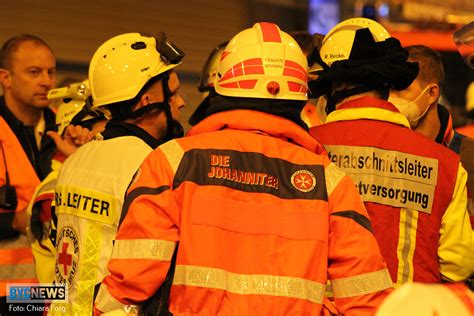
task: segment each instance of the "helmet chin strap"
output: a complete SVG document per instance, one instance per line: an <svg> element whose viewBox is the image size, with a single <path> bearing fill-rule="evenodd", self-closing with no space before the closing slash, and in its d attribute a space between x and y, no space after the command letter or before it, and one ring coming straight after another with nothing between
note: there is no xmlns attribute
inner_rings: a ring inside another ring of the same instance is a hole
<svg viewBox="0 0 474 316"><path fill-rule="evenodd" d="M171 112L171 107L169 101L172 95L173 95L169 88L168 82L169 80L169 75L167 71L166 73L162 74L162 83L164 98L164 102L158 102L152 103L137 110L131 113L130 118L136 119L149 112L155 109L160 109L164 111L166 116L166 134L163 139L163 141L167 141L175 138L184 137L184 130L181 124L177 121L173 119Z"/></svg>
<svg viewBox="0 0 474 316"><path fill-rule="evenodd" d="M163 141L167 141L175 138L184 137L184 130L181 124L177 121L173 119L171 112L171 107L169 103L169 100L173 95L169 88L169 74L167 71L163 76L162 83L164 95L164 102L167 104L164 108L167 120L167 132Z"/></svg>

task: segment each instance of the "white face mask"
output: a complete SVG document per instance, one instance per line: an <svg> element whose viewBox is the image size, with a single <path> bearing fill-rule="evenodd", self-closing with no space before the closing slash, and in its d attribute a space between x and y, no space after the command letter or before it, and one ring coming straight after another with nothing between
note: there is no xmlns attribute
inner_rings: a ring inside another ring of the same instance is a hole
<svg viewBox="0 0 474 316"><path fill-rule="evenodd" d="M406 99L390 95L388 101L394 105L400 112L402 114L407 118L410 124L411 128L415 128L417 126L418 122L427 112L430 106L426 106L426 107L423 113L421 113L418 104L417 106L417 101L421 98L430 87L428 86L413 100L406 100Z"/></svg>

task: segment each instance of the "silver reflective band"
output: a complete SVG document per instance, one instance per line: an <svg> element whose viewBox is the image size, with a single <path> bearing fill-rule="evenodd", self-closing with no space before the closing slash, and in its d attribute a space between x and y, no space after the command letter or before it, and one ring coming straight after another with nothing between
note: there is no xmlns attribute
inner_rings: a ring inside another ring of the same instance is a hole
<svg viewBox="0 0 474 316"><path fill-rule="evenodd" d="M172 257L175 247L175 242L168 241L164 240L142 239L136 239L134 240L116 240L114 246L111 259L146 259L166 261L170 261Z"/></svg>
<svg viewBox="0 0 474 316"><path fill-rule="evenodd" d="M182 148L175 139L167 142L159 147L167 158L170 165L175 174L177 170L184 154L184 152Z"/></svg>
<svg viewBox="0 0 474 316"><path fill-rule="evenodd" d="M117 300L108 292L107 287L103 284L101 284L96 300L95 299L96 307L102 312L106 312L123 308L125 305L121 303Z"/></svg>
<svg viewBox="0 0 474 316"><path fill-rule="evenodd" d="M177 265L173 281L173 285L183 285L223 290L231 293L245 295L263 295L287 297L300 299L309 301L314 303L321 304L323 300L326 285L305 279L293 277L269 275L250 275L233 273L225 270L213 268L195 266Z"/></svg>
<svg viewBox="0 0 474 316"><path fill-rule="evenodd" d="M330 196L339 184L344 177L345 173L337 167L334 163L330 163L326 169L325 170L325 174L327 193L329 199Z"/></svg>
<svg viewBox="0 0 474 316"><path fill-rule="evenodd" d="M393 287L392 281L387 269L383 269L378 271L373 272L350 277L337 279L332 279L331 282L333 288L334 298L340 298L352 297L378 292Z"/></svg>
<svg viewBox="0 0 474 316"><path fill-rule="evenodd" d="M25 264L2 265L0 272L0 281L6 280L12 282L15 280L24 279L34 279L37 277L34 263L27 263Z"/></svg>

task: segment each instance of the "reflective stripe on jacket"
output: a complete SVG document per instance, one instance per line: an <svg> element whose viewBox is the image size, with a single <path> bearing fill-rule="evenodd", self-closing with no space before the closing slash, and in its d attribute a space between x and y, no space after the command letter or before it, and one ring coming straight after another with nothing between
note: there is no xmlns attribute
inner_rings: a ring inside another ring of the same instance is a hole
<svg viewBox="0 0 474 316"><path fill-rule="evenodd" d="M352 177L359 192L364 200L368 212L372 220L375 235L388 265L393 281L399 284L415 281L424 282L441 282L441 274L445 279L458 281L467 278L474 269L474 254L466 203L466 172L459 163L459 157L448 149L428 139L409 129L408 121L393 105L385 101L369 97L364 97L343 104L327 117L326 124L311 129L311 134L326 147L331 160Z"/></svg>
<svg viewBox="0 0 474 316"><path fill-rule="evenodd" d="M113 242L121 215L122 205L126 190L134 174L147 154L152 150L143 140L134 136L123 136L101 141L93 141L84 145L65 161L59 172L55 193L55 204L58 221L57 227L56 250L55 283L68 284L68 301L66 305L56 302L50 310L50 314L61 309L55 306L64 307L68 315L92 315L94 288L108 273L106 265L111 255ZM64 315L64 311L59 314Z"/></svg>
<svg viewBox="0 0 474 316"><path fill-rule="evenodd" d="M4 159L6 160L9 176L11 186L15 187L16 191L18 204L15 211L4 210L0 208L0 213L5 214L12 212L16 212L25 210L34 193L36 186L41 183L36 173L17 138L4 119L0 115L0 139L3 149L0 153L0 185L6 184L6 173ZM19 237L12 238L4 240L0 240L0 296L6 296L6 283L26 283L37 282L35 271L34 260L28 240L27 236L20 233Z"/></svg>
<svg viewBox="0 0 474 316"><path fill-rule="evenodd" d="M149 155L140 168L139 177L128 192L123 212L127 212L118 232L111 260L108 267L111 274L104 279L96 301L99 311L109 311L126 304L141 303L154 294L164 281L176 243L179 241L174 278L170 296L170 311L175 315L208 314L257 315L320 315L328 275L333 283L336 305L343 314L372 314L392 284L385 264L372 233L369 219L352 181L323 155L319 144L302 128L283 118L248 110L236 110L214 114L195 126L186 137L168 142Z"/></svg>

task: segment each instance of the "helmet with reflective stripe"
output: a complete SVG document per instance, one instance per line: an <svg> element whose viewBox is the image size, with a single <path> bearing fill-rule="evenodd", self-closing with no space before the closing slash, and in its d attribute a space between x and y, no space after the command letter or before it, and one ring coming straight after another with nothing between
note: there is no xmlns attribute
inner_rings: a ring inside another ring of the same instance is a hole
<svg viewBox="0 0 474 316"><path fill-rule="evenodd" d="M215 79L215 90L220 95L234 97L259 98L290 100L307 100L307 60L300 47L292 37L278 28L277 24L262 22L256 24L251 28L244 30L233 37L222 54L218 66L218 75Z"/></svg>
<svg viewBox="0 0 474 316"><path fill-rule="evenodd" d="M93 56L89 68L89 78L93 100L93 107L98 108L107 105L119 102L133 99L150 79L163 73L179 65L184 53L167 41L163 33L161 39L142 35L138 33L128 33L113 37L100 46Z"/></svg>
<svg viewBox="0 0 474 316"><path fill-rule="evenodd" d="M390 35L386 29L379 23L373 20L365 18L352 18L339 23L325 36L322 42L320 52L321 59L329 66L335 61L349 59L355 39L356 31L360 29L368 28L374 38L375 42L380 42L390 38Z"/></svg>

